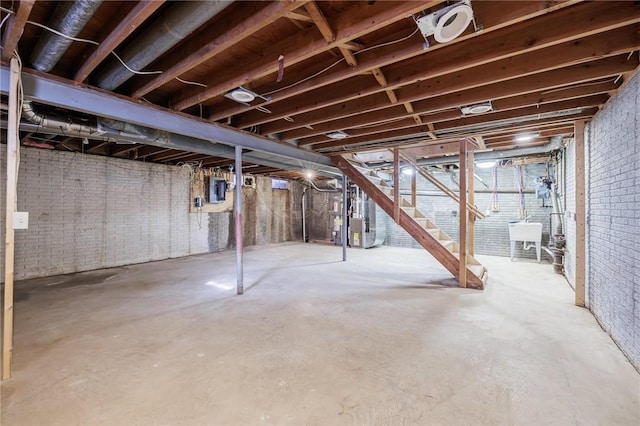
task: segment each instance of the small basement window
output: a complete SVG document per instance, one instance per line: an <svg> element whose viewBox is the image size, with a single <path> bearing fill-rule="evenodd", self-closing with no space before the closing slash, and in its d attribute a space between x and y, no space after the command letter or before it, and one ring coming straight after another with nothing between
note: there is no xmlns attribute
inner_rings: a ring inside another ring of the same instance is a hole
<svg viewBox="0 0 640 426"><path fill-rule="evenodd" d="M207 202L215 204L224 202L226 198L226 181L224 178L216 177L209 177L207 180L207 185L208 187L206 192L208 196Z"/></svg>
<svg viewBox="0 0 640 426"><path fill-rule="evenodd" d="M287 190L288 188L288 181L284 180L276 179L272 179L272 189Z"/></svg>

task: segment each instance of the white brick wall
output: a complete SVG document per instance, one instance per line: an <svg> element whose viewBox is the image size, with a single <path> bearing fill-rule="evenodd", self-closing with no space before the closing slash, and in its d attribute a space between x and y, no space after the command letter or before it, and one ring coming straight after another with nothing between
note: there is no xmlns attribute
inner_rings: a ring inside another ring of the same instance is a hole
<svg viewBox="0 0 640 426"><path fill-rule="evenodd" d="M189 185L183 173L176 167L76 153L44 150L22 147L18 188L18 210L29 212L29 230L16 230L16 244L15 279L20 279L76 272L177 257L226 249L233 240L231 213L189 213ZM261 178L260 195L254 190L245 190L245 200L253 200L243 208L244 223L263 224L259 228L248 226L244 234L245 246L300 238L301 230L293 221L299 220L299 185L290 182L291 189L273 198L269 178ZM4 205L6 181L6 144L0 149L0 196ZM260 212L250 206L262 203L257 196L274 202L273 208L262 208ZM4 259L4 230L0 234L0 252ZM0 217L4 223L5 208L1 208ZM5 262L0 262L0 274Z"/></svg>
<svg viewBox="0 0 640 426"><path fill-rule="evenodd" d="M612 337L635 366L640 369L640 126L640 73L636 74L624 88L596 116L590 124L587 132L588 184L587 188L588 200L587 231L588 293L591 310L602 326Z"/></svg>
<svg viewBox="0 0 640 426"><path fill-rule="evenodd" d="M575 214L576 210L575 197L576 193L575 182L575 141L570 141L565 150L563 161L566 167L564 184L563 189L565 197L565 232L566 242L564 264L565 275L571 286L575 289L575 268L576 262L575 258L576 236L576 229Z"/></svg>
<svg viewBox="0 0 640 426"><path fill-rule="evenodd" d="M508 227L509 222L517 219L517 213L519 205L519 196L513 168L499 168L498 173L498 186L500 211L491 213L487 218L475 222L475 253L510 257L510 245ZM459 242L459 217L451 213L458 210L459 205L419 175L417 181L418 195L417 199L418 209L455 240ZM534 193L536 177L545 175L545 166L541 164L523 166L524 173L525 205L531 222L539 222L543 224L543 245L547 245L549 233L549 215L553 209L549 207L542 207L542 200L537 199ZM419 244L378 207L378 218L386 228L385 245L420 248ZM492 196L493 180L492 169L485 170L477 168L475 172L490 188L484 187L481 182L475 180L475 204L483 213L490 208ZM449 173L435 172L436 178L457 192L457 172L454 183ZM517 258L536 259L535 248L525 251L522 243L517 243L515 254ZM402 176L401 188L410 190L410 177ZM543 251L541 258L549 258ZM429 191L424 196L420 191ZM550 199L545 203L550 206ZM410 199L408 193L405 198Z"/></svg>

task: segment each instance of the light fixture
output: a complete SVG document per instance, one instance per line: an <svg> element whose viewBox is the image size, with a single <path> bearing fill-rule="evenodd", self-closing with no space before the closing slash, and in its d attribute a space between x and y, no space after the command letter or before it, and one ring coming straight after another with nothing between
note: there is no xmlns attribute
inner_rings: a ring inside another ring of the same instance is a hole
<svg viewBox="0 0 640 426"><path fill-rule="evenodd" d="M462 115L479 114L488 112L493 111L492 103L489 100L489 102L477 104L466 106L461 108Z"/></svg>
<svg viewBox="0 0 640 426"><path fill-rule="evenodd" d="M436 11L428 15L416 19L416 23L426 41L428 36L433 35L436 41L440 43L445 43L453 40L463 33L473 18L473 11L470 5L470 0L464 0Z"/></svg>
<svg viewBox="0 0 640 426"><path fill-rule="evenodd" d="M327 133L326 136L332 139L342 139L346 138L350 136L349 134L343 131L332 131L334 132Z"/></svg>
<svg viewBox="0 0 640 426"><path fill-rule="evenodd" d="M413 175L413 168L406 168L402 169L402 174L407 175Z"/></svg>
<svg viewBox="0 0 640 426"><path fill-rule="evenodd" d="M238 87L225 94L225 98L226 97L237 102L244 103L249 103L256 99L256 94L242 87Z"/></svg>
<svg viewBox="0 0 640 426"><path fill-rule="evenodd" d="M527 133L529 134L524 134L516 135L515 140L517 142L529 142L536 138L540 136L539 133Z"/></svg>
<svg viewBox="0 0 640 426"><path fill-rule="evenodd" d="M305 172L305 175L307 179L313 179L315 175L316 174L312 171L310 170Z"/></svg>
<svg viewBox="0 0 640 426"><path fill-rule="evenodd" d="M476 165L476 167L483 169L488 169L493 167L496 165L496 161L494 160L490 160L492 161L479 161L475 163Z"/></svg>

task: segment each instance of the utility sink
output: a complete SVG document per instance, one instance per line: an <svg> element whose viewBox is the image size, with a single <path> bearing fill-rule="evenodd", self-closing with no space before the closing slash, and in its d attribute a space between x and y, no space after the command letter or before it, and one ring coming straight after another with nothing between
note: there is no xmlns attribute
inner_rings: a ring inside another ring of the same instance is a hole
<svg viewBox="0 0 640 426"><path fill-rule="evenodd" d="M513 260L515 249L515 243L520 241L524 242L524 249L528 250L531 246L526 243L535 243L538 263L541 261L541 250L542 230L543 226L542 223L518 222L509 224L510 248L511 256L511 260Z"/></svg>

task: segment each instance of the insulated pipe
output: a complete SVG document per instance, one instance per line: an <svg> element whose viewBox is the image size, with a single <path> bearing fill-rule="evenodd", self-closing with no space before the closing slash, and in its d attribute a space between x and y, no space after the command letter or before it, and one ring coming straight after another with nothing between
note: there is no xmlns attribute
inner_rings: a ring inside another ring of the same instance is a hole
<svg viewBox="0 0 640 426"><path fill-rule="evenodd" d="M200 27L228 6L232 1L188 1L175 3L164 13L152 22L146 31L130 43L126 47L119 55L128 67L136 71L140 71L187 36ZM93 83L99 87L109 90L114 90L132 77L134 73L125 68L119 61L113 60L104 70L97 75Z"/></svg>
<svg viewBox="0 0 640 426"><path fill-rule="evenodd" d="M242 147L238 146L235 146L235 170L236 174L235 201L235 210L234 214L235 218L235 231L236 253L237 279L237 294L242 295L244 290L243 289L243 250L242 227L242 186L243 182L242 175Z"/></svg>
<svg viewBox="0 0 640 426"><path fill-rule="evenodd" d="M48 26L70 37L75 37L85 26L102 2L102 0L79 0L75 1L67 1L59 2L48 23ZM52 70L66 51L72 42L69 38L63 37L45 29L43 35L38 42L31 55L31 61L33 68L43 72L48 72Z"/></svg>

